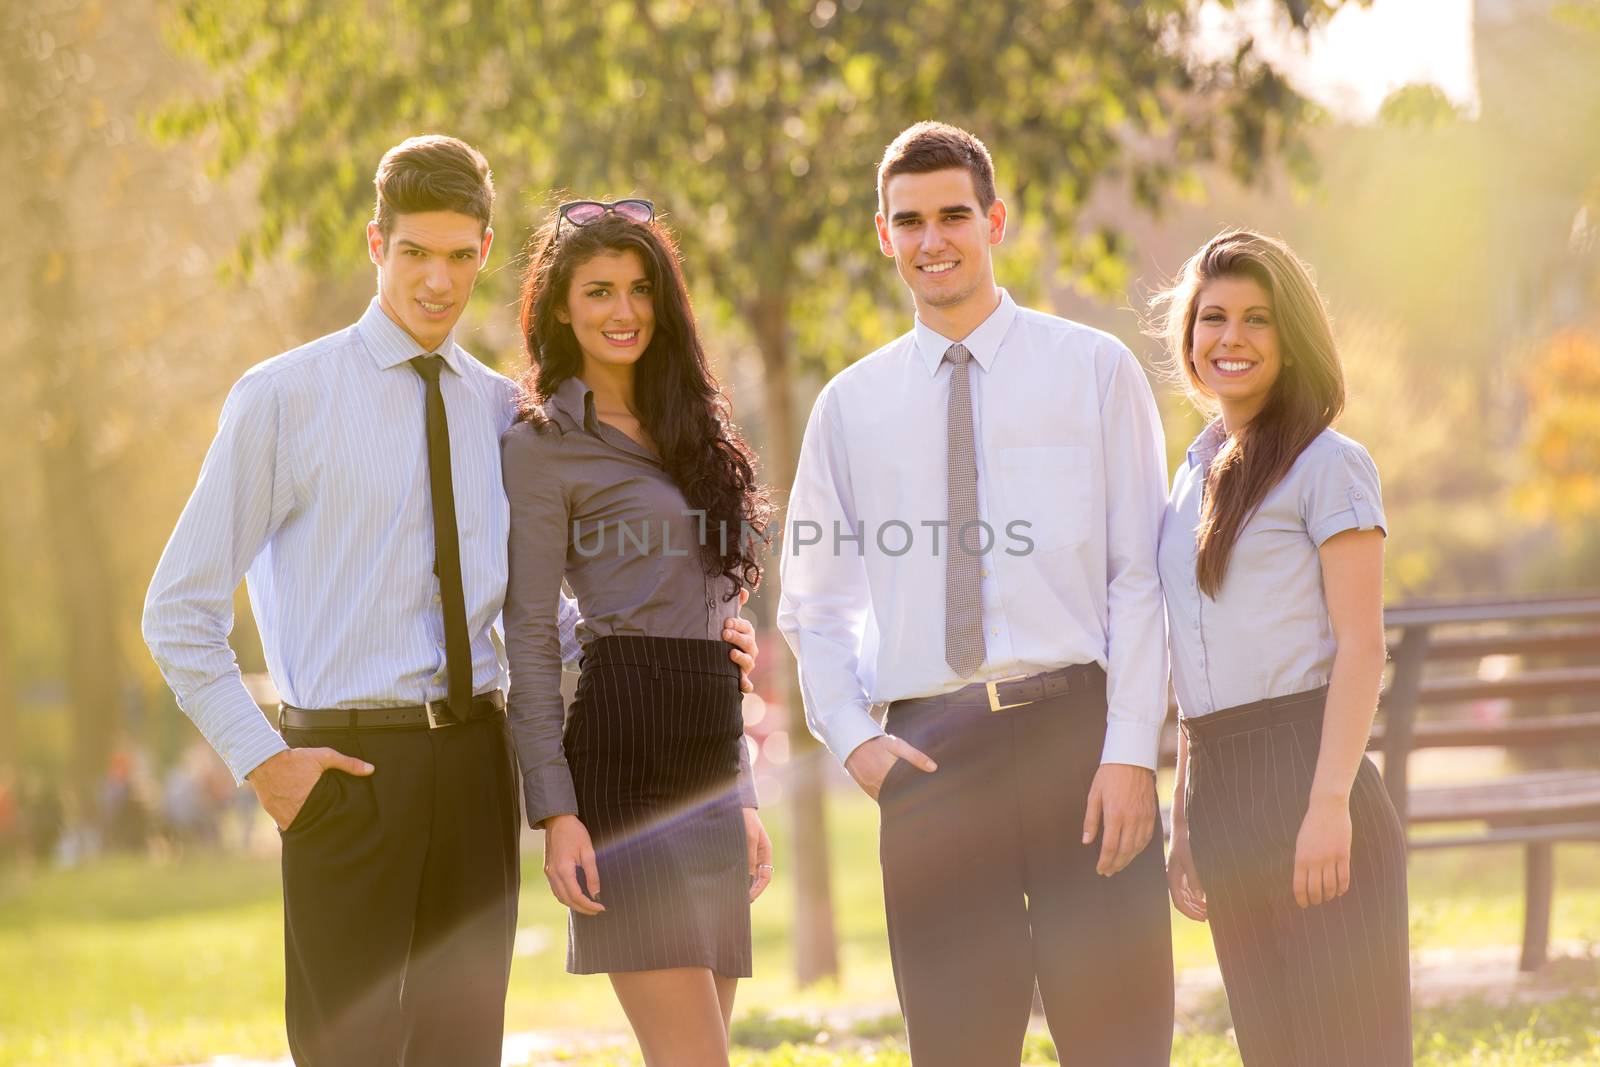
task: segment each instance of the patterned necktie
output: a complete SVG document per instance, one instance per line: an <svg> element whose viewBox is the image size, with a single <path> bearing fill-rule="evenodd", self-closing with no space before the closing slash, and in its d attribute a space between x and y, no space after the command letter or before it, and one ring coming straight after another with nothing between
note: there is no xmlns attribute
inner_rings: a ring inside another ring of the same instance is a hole
<svg viewBox="0 0 1600 1067"><path fill-rule="evenodd" d="M948 448L947 469L947 539L945 606L945 659L953 671L962 678L970 677L985 660L980 575L980 555L964 546L981 547L985 541L978 524L977 473L970 382L970 352L961 344L952 344L943 357L952 364L947 416Z"/></svg>
<svg viewBox="0 0 1600 1067"><path fill-rule="evenodd" d="M426 383L426 429L428 445L430 488L435 545L435 572L440 584L440 597L443 609L449 707L457 721L466 721L470 712L473 685L470 641L467 629L452 476L447 417L440 384L443 358L437 355L422 355L411 359L411 364Z"/></svg>

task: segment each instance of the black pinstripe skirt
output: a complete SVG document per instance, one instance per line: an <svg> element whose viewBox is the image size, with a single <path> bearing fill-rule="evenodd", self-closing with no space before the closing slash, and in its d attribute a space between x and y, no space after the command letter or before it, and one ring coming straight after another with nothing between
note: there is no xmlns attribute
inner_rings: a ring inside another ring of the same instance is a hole
<svg viewBox="0 0 1600 1067"><path fill-rule="evenodd" d="M752 974L748 864L737 778L743 727L739 673L722 641L647 637L602 637L586 645L576 694L564 734L565 751L576 788L579 813L595 844L604 912L595 916L570 914L567 968L571 973L603 973L703 966L728 977L746 977Z"/></svg>
<svg viewBox="0 0 1600 1067"><path fill-rule="evenodd" d="M1186 800L1192 853L1206 895L1208 916L1243 1061L1249 1067L1398 1067L1412 1062L1405 835L1373 763L1363 756L1348 802L1353 826L1350 890L1333 901L1301 909L1293 898L1292 879L1298 832L1306 811L1319 752L1326 687L1183 720L1190 750Z"/></svg>

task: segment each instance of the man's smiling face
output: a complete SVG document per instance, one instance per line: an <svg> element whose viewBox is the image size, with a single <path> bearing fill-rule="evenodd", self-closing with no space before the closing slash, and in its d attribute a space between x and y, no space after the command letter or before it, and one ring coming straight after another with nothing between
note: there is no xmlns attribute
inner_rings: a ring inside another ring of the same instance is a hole
<svg viewBox="0 0 1600 1067"><path fill-rule="evenodd" d="M899 173L889 179L884 189L884 211L876 216L881 251L895 259L898 272L912 292L919 308L951 310L993 288L991 248L1003 238L1005 218L1004 206L998 199L986 209L979 204L971 174L963 167L920 173Z"/></svg>
<svg viewBox="0 0 1600 1067"><path fill-rule="evenodd" d="M369 254L379 269L380 302L385 312L425 349L431 352L442 342L459 319L490 250L493 233L474 217L451 210L398 214L386 240L375 222L368 226Z"/></svg>

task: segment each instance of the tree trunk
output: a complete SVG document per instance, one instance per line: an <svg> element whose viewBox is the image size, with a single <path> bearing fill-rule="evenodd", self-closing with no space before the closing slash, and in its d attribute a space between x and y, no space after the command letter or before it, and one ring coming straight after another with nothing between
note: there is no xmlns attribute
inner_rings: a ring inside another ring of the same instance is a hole
<svg viewBox="0 0 1600 1067"><path fill-rule="evenodd" d="M93 413L85 391L93 390L91 353L72 325L89 313L79 306L71 256L58 252L48 256L31 272L30 285L36 327L29 350L38 378L39 459L60 625L58 667L66 679L70 705L71 739L69 781L83 817L92 815L98 786L120 727L122 665L116 637L114 591L105 542L101 535L89 453ZM73 248L68 217L60 201L41 189L28 216L60 248Z"/></svg>
<svg viewBox="0 0 1600 1067"><path fill-rule="evenodd" d="M794 926L796 978L801 987L839 975L838 951L833 909L822 761L830 758L806 727L795 662L785 646L773 650L781 664L773 663L782 683L778 690L786 710L791 756L790 790L795 858L796 913ZM794 413L788 343L788 298L775 286L759 294L753 310L753 327L763 359L765 412L769 431L764 465L768 482L775 486L791 486L798 454L799 433ZM767 572L774 604L779 591L777 566Z"/></svg>

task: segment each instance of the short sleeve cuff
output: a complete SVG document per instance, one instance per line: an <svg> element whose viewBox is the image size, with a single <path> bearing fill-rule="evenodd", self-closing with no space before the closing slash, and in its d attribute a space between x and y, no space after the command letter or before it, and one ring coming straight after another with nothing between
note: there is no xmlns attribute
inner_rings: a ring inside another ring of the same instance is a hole
<svg viewBox="0 0 1600 1067"><path fill-rule="evenodd" d="M1143 767L1152 771L1156 771L1161 723L1153 725L1138 722L1108 721L1101 759L1102 763L1126 764Z"/></svg>
<svg viewBox="0 0 1600 1067"><path fill-rule="evenodd" d="M570 771L565 765L533 769L524 775L524 788L529 826L536 827L545 820L557 815L578 814L575 790Z"/></svg>
<svg viewBox="0 0 1600 1067"><path fill-rule="evenodd" d="M1336 534L1350 530L1365 530L1378 529L1387 535L1387 522L1382 511L1370 494L1359 488L1351 487L1346 491L1348 506L1331 514L1310 529L1311 538L1319 547Z"/></svg>

